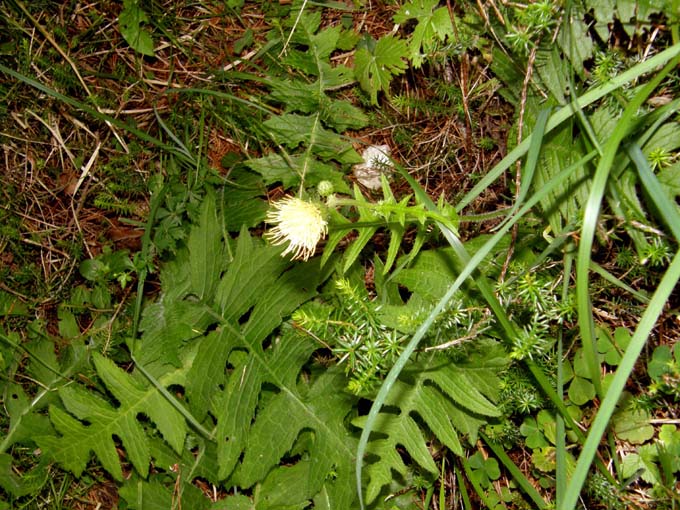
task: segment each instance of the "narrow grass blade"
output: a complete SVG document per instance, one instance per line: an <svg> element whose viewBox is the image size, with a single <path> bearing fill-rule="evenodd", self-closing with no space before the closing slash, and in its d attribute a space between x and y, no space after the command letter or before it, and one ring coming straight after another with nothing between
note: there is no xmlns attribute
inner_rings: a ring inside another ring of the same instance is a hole
<svg viewBox="0 0 680 510"><path fill-rule="evenodd" d="M557 506L557 510L573 510L576 506L577 500L593 459L596 454L601 439L604 434L628 379L648 338L670 295L680 279L680 251L675 256L651 300L649 305L643 314L628 347L625 352L610 384L593 423L579 458L573 475L565 491L564 498L561 505Z"/></svg>
<svg viewBox="0 0 680 510"><path fill-rule="evenodd" d="M662 221L668 226L676 240L680 243L680 215L676 204L672 202L663 189L659 181L652 171L646 158L638 144L631 144L628 148L628 153L631 159L637 168L640 179L643 185L657 208Z"/></svg>
<svg viewBox="0 0 680 510"><path fill-rule="evenodd" d="M529 498L533 501L537 508L541 509L548 508L546 503L538 492L512 460L501 446L496 444L492 441L484 434L480 432L480 436L493 452L495 456L499 459L505 468L509 471L513 478Z"/></svg>
<svg viewBox="0 0 680 510"><path fill-rule="evenodd" d="M594 326L590 296L589 282L590 256L599 219L600 209L610 174L621 143L631 128L635 116L642 105L667 74L677 65L678 57L676 56L636 94L627 106L618 122L611 136L604 147L602 156L599 162L592 181L589 197L586 203L576 268L577 277L576 282L576 290L579 327L582 339L582 343L591 375L591 379L600 398L604 398L600 377L600 369L596 352Z"/></svg>
<svg viewBox="0 0 680 510"><path fill-rule="evenodd" d="M573 115L580 109L584 108L626 84L635 80L641 76L654 70L680 54L680 42L622 73L603 85L593 89L557 111L551 116L546 125L544 133L547 134ZM456 206L456 210L460 212L468 205L528 151L531 144L532 137L531 135L516 147L505 157L482 179L470 190Z"/></svg>
<svg viewBox="0 0 680 510"><path fill-rule="evenodd" d="M649 303L649 297L646 295L634 289L595 262L591 260L590 268L592 271L600 275L603 279L629 293L642 303Z"/></svg>
<svg viewBox="0 0 680 510"><path fill-rule="evenodd" d="M522 169L521 183L513 209L513 213L523 203L528 193L532 183L542 146L542 144L550 109L542 109L539 114L534 128L531 134L531 142L528 150L526 162Z"/></svg>
<svg viewBox="0 0 680 510"><path fill-rule="evenodd" d="M461 496L465 510L473 510L473 508L469 496L463 475L461 471L458 467L454 467L456 478L458 483L459 488L460 486Z"/></svg>
<svg viewBox="0 0 680 510"><path fill-rule="evenodd" d="M616 386L613 381L604 395L599 378L599 365L596 354L594 327L589 291L589 281L590 257L601 206L610 172L621 143L631 127L634 117L644 102L659 84L676 66L679 60L677 55L643 87L632 99L624 111L604 149L593 179L589 198L586 204L576 267L577 277L576 284L578 319L584 350L588 358L590 371L598 393L603 401L578 460L576 469L566 491L563 503L559 510L573 509L597 449L630 371L626 372L623 360L616 373L615 380L623 378ZM624 358L636 357L628 360L631 369L650 331L677 279L672 272L673 264L666 274L643 316ZM677 270L680 271L680 257L676 256L673 262L678 264ZM669 281L673 281L670 289L665 289L663 285L669 285Z"/></svg>
<svg viewBox="0 0 680 510"><path fill-rule="evenodd" d="M185 155L175 147L167 144L151 135L128 124L112 116L101 113L94 108L80 101L64 95L49 87L29 77L23 75L1 64L0 65L0 72L4 73L60 101L84 112L96 119L108 122L119 129L124 130L136 136L141 140L155 145L158 147L183 157Z"/></svg>
<svg viewBox="0 0 680 510"><path fill-rule="evenodd" d="M555 502L558 506L562 501L567 484L567 458L565 420L561 414L557 412L556 419L556 439L555 443L556 451L556 481ZM556 391L558 395L564 395L564 374L563 357L564 353L563 346L564 329L562 324L558 333L557 352L557 360ZM574 249L572 242L564 254L564 276L562 290L562 300L567 301L570 291L570 278L574 261Z"/></svg>

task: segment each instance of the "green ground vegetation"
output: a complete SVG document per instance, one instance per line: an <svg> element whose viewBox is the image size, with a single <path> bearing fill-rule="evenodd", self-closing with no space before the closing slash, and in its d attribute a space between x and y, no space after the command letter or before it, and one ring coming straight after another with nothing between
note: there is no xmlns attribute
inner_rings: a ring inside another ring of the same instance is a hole
<svg viewBox="0 0 680 510"><path fill-rule="evenodd" d="M0 442L0 509L438 509L680 508L680 333L677 284L680 277L679 0L465 1L150 1L58 2L9 0L0 4L0 138L3 150L0 219Z"/></svg>

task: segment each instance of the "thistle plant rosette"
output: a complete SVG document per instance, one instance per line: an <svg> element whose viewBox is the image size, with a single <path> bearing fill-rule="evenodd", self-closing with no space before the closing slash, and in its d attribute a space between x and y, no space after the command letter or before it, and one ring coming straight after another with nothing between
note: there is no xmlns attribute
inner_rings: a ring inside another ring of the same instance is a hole
<svg viewBox="0 0 680 510"><path fill-rule="evenodd" d="M307 261L315 252L317 244L328 234L328 224L324 217L324 210L320 204L291 196L287 196L273 203L266 216L265 222L274 226L265 234L265 238L273 245L289 244L281 255L285 256L292 252L292 259Z"/></svg>

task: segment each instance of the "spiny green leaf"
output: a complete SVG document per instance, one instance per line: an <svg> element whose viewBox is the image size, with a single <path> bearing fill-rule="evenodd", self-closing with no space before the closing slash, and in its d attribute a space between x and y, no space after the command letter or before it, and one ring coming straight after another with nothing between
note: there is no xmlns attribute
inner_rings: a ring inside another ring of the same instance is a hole
<svg viewBox="0 0 680 510"><path fill-rule="evenodd" d="M365 471L369 478L369 482L366 491L366 501L370 503L376 498L384 486L390 484L393 479L393 471L405 476L409 469L404 462L398 451L398 446L403 446L416 462L432 474L436 474L438 470L426 445L426 439L416 422L407 414L396 415L385 413L380 413L376 421L375 430L389 435L388 439L380 439L370 442L367 450L370 454L378 456L380 460L366 466ZM353 421L355 425L362 427L366 417L362 417Z"/></svg>
<svg viewBox="0 0 680 510"><path fill-rule="evenodd" d="M557 37L557 42L561 48L564 55L571 61L573 70L580 74L581 78L585 80L585 69L583 63L592 57L594 46L592 38L588 35L589 27L585 21L585 13L582 7L577 3L573 3L570 7L568 19L563 20L560 30Z"/></svg>
<svg viewBox="0 0 680 510"><path fill-rule="evenodd" d="M268 287L272 285L272 280L292 264L280 255L282 249L270 246L265 246L261 240L255 240L243 229L237 242L234 258L228 270L218 284L215 299L220 314L224 320L232 323L237 322L239 318L260 300L261 293Z"/></svg>
<svg viewBox="0 0 680 510"><path fill-rule="evenodd" d="M344 239L351 230L350 228L344 228L352 223L335 209L333 207L329 212L331 220L331 224L335 226L335 228L331 229L327 240L321 260L322 268L334 253L335 249L342 239Z"/></svg>
<svg viewBox="0 0 680 510"><path fill-rule="evenodd" d="M186 385L186 392L192 413L200 422L205 418L212 404L212 400L220 385L224 384L226 377L224 367L234 342L229 342L228 335L233 334L231 329L223 328L217 331L212 332L200 339L200 343L188 373Z"/></svg>
<svg viewBox="0 0 680 510"><path fill-rule="evenodd" d="M157 472L164 471L168 473L183 473L181 484L192 484L193 480L188 475L193 473L193 476L202 478L216 485L221 481L218 476L218 469L215 443L192 435L187 442L192 448L184 448L179 454L171 448L158 436L154 434L149 440L150 452ZM177 476L173 474L169 476Z"/></svg>
<svg viewBox="0 0 680 510"><path fill-rule="evenodd" d="M257 345L251 345L251 353L245 365L236 367L215 407L219 420L217 434L222 474L229 471L244 451L242 463L232 478L242 486L247 487L262 479L279 464L282 458L293 446L295 440L303 430L310 430L314 433L305 455L309 457L309 469L305 471L306 481L312 494L316 494L324 485L341 509L343 503L351 503L354 495L350 484L336 483L329 477L332 472L344 474L339 480L348 481L351 477L354 439L350 437L344 423L345 416L350 412L353 399L342 392L345 380L340 370L330 371L319 377L309 388L297 382L301 366L316 347L313 343L289 332L281 338L275 348L259 353ZM262 386L266 383L273 384L281 390L262 407L251 425L251 420Z"/></svg>
<svg viewBox="0 0 680 510"><path fill-rule="evenodd" d="M650 14L657 13L667 13L671 7L671 3L667 1L651 1L647 0L641 1L619 0L593 0L588 3L595 20L594 27L601 39L607 41L610 36L610 27L615 20L620 21L623 28L629 37L633 37L635 33L641 29L649 19ZM635 23L630 22L635 19Z"/></svg>
<svg viewBox="0 0 680 510"><path fill-rule="evenodd" d="M370 240L378 229L378 226L362 226L361 228L357 228L358 236L347 250L345 254L345 259L343 270L346 273L353 263L354 263ZM355 200L360 204L365 203L367 206L357 205L357 209L359 213L358 223L373 223L379 220L379 218L372 208L371 208L356 184L355 183L354 190Z"/></svg>
<svg viewBox="0 0 680 510"><path fill-rule="evenodd" d="M28 441L32 441L34 437L53 432L49 419L42 414L35 412L46 405L45 391L40 394L33 399L29 399L22 387L16 383L10 382L3 390L3 398L5 409L9 418L9 427L4 435L2 443L5 450L13 444Z"/></svg>
<svg viewBox="0 0 680 510"><path fill-rule="evenodd" d="M144 385L134 380L111 360L95 353L93 359L98 374L112 394L120 404L119 413L127 410L135 419L140 412L149 417L157 426L163 437L174 450L179 452L182 448L187 431L187 427L183 418L175 408L153 387Z"/></svg>
<svg viewBox="0 0 680 510"><path fill-rule="evenodd" d="M119 459L112 439L113 429L107 430L104 424L115 420L115 411L104 401L96 399L86 392L76 395L71 391L61 391L62 397L73 400L80 398L91 411L90 418L94 417L94 427L99 433L95 434L93 429L85 426L66 412L55 406L50 406L50 419L61 436L41 436L35 440L44 451L77 477L80 477L90 459L90 452L94 451L101 465L118 481L123 480Z"/></svg>
<svg viewBox="0 0 680 510"><path fill-rule="evenodd" d="M553 232L561 232L566 222L578 216L587 199L590 182L588 178L588 166L583 166L573 173L561 188L557 189L541 201L541 207L548 217ZM567 125L551 134L548 142L542 145L541 154L532 189L541 189L564 169L575 163L584 156L581 144L574 141L572 134L572 125Z"/></svg>
<svg viewBox="0 0 680 510"><path fill-rule="evenodd" d="M321 112L321 118L325 125L333 128L339 132L343 132L348 129L357 130L365 127L368 123L368 117L358 108L347 101L341 100L333 100L323 104Z"/></svg>
<svg viewBox="0 0 680 510"><path fill-rule="evenodd" d="M303 460L291 466L282 466L274 470L263 482L257 498L257 508L266 508L297 509L301 510L308 507L310 499L315 495L315 491L310 489L308 482L310 468L310 461Z"/></svg>
<svg viewBox="0 0 680 510"><path fill-rule="evenodd" d="M179 358L180 347L203 331L215 320L206 307L200 303L173 299L173 294L162 294L158 301L148 306L145 310L139 327L144 333L142 341L143 346L138 359L143 365L150 367L156 363L178 367L182 364ZM188 261L184 261L188 266Z"/></svg>
<svg viewBox="0 0 680 510"><path fill-rule="evenodd" d="M134 510L166 510L179 507L177 502L181 502L182 508L189 508L193 510L206 510L211 507L211 501L198 487L188 483L181 483L177 488L173 485L168 486L168 481L159 478L148 481L133 477L126 481L119 490L121 496L127 503L127 508ZM174 476L178 482L182 482L183 473L179 470Z"/></svg>
<svg viewBox="0 0 680 510"><path fill-rule="evenodd" d="M224 228L230 232L239 232L242 227L252 228L262 223L265 217L268 206L267 202L261 198L265 193L265 184L259 176L245 169L235 168L230 173L229 177L238 183L238 187L228 188L222 195L221 213L220 220L224 220Z"/></svg>
<svg viewBox="0 0 680 510"><path fill-rule="evenodd" d="M313 186L324 180L332 182L337 193L349 193L349 188L342 172L338 171L332 164L327 164L315 159L299 155L295 155L285 158L277 154L271 154L260 158L249 160L245 163L253 170L261 174L266 184L281 183L285 189L291 188L299 185L301 181L301 172L307 162L305 180L306 186Z"/></svg>
<svg viewBox="0 0 680 510"><path fill-rule="evenodd" d="M284 106L286 112L292 112L296 111L308 114L319 110L322 100L319 87L317 83L308 83L301 80L290 81L292 80L271 79L269 83L272 90L271 94L271 98Z"/></svg>
<svg viewBox="0 0 680 510"><path fill-rule="evenodd" d="M314 96L320 99L319 90L325 91L350 84L352 80L352 71L344 65L331 66L329 56L337 49L339 44L347 42L341 40L342 29L338 26L329 27L317 33L321 17L319 11L308 14L306 13L302 15L290 41L293 48L288 50L283 60L284 64L304 73L304 74L319 78L314 84L315 89Z"/></svg>

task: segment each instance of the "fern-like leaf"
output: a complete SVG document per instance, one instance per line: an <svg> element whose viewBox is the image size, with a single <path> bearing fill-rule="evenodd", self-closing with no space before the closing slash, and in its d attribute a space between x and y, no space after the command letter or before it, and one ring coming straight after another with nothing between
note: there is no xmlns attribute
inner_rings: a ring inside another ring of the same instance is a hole
<svg viewBox="0 0 680 510"><path fill-rule="evenodd" d="M367 464L366 473L369 479L366 497L369 502L376 498L384 486L389 485L393 478L392 471L406 476L408 469L398 452L399 447L405 448L411 458L434 476L439 471L426 446L428 434L433 433L442 444L458 455L462 455L463 451L459 436L465 436L474 443L480 426L485 423L488 417L499 416L500 412L492 401L497 398L497 372L503 366L502 359L497 362L492 357L488 364L457 365L444 356L432 355L427 360L414 363L395 384L386 401L385 405L400 409L398 414L383 411L379 416L374 429L388 437L373 440L368 444L367 452L378 457L377 461ZM415 419L416 414L430 429L425 431ZM365 416L353 421L356 426L364 426ZM490 355L494 348L489 348Z"/></svg>
<svg viewBox="0 0 680 510"><path fill-rule="evenodd" d="M177 451L181 450L187 430L184 418L156 389L138 382L119 368L110 360L94 353L93 359L98 375L119 403L119 407L114 407L105 400L74 385L61 388L59 394L67 412L56 406L50 406L50 418L61 437L45 436L37 439L38 445L65 467L79 477L83 473L90 456L90 451L94 452L106 470L117 480L123 479L114 437L120 438L128 456L138 473L145 477L149 471L150 454L147 437L139 416L146 415L154 422L166 441Z"/></svg>

